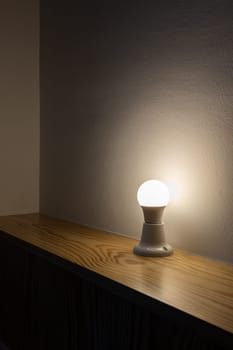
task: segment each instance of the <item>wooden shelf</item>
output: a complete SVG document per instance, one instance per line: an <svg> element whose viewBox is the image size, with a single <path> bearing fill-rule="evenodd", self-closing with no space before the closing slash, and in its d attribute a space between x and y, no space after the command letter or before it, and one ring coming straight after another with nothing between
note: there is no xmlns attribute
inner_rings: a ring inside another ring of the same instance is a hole
<svg viewBox="0 0 233 350"><path fill-rule="evenodd" d="M160 258L144 258L133 254L132 250L136 243L136 240L109 233L37 214L27 214L29 215L6 216L0 218L0 230L66 260L79 265L152 298L175 308L233 334L233 266L228 264L214 261L201 257L192 255L183 251L175 250L173 256Z"/></svg>

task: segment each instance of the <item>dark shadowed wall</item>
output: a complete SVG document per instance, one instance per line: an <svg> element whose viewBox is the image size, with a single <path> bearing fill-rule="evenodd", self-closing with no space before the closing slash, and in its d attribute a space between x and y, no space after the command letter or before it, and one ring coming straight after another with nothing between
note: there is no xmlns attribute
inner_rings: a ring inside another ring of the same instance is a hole
<svg viewBox="0 0 233 350"><path fill-rule="evenodd" d="M142 214L136 200L136 191L141 182L151 178L158 178L168 184L173 195L165 216L167 238L174 246L216 259L233 262L233 59L233 24L232 20L233 4L232 0L160 1L63 1L41 0L41 212L138 238L141 232Z"/></svg>
<svg viewBox="0 0 233 350"><path fill-rule="evenodd" d="M30 212L37 212L39 208L39 49L39 0L1 0L0 3L0 170L0 215L27 213Z"/></svg>

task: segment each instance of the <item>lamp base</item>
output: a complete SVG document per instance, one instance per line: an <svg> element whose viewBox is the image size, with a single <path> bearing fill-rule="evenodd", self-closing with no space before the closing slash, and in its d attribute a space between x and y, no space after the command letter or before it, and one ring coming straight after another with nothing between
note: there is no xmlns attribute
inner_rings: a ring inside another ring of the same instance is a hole
<svg viewBox="0 0 233 350"><path fill-rule="evenodd" d="M164 244L160 246L146 246L140 243L134 248L134 254L143 256L154 257L158 257L167 256L171 255L173 251L172 247L168 244Z"/></svg>
<svg viewBox="0 0 233 350"><path fill-rule="evenodd" d="M164 224L163 223L159 224L152 224L144 223L143 226L143 230L141 240L138 245L134 248L134 254L143 256L158 257L167 256L172 254L173 250L171 246L165 242Z"/></svg>

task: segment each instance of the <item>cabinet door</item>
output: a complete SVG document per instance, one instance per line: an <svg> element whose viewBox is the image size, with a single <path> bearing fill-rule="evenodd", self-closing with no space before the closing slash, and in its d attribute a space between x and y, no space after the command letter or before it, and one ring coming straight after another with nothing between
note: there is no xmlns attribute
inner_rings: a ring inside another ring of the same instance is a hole
<svg viewBox="0 0 233 350"><path fill-rule="evenodd" d="M0 232L0 337L11 349L22 350L26 350L26 341L28 334L28 308L27 304L28 294L29 256L27 253L5 235Z"/></svg>
<svg viewBox="0 0 233 350"><path fill-rule="evenodd" d="M32 273L30 279L30 297L28 301L30 312L30 338L31 349L38 350L44 350L59 349L63 350L75 348L72 344L71 334L72 322L74 313L71 306L72 302L72 287L70 281L70 273L40 257L36 256L32 256L31 263L31 267Z"/></svg>

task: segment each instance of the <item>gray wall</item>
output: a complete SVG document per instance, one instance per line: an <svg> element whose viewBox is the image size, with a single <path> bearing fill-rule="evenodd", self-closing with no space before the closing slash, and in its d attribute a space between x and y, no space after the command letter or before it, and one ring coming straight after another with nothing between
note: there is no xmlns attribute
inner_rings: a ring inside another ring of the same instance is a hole
<svg viewBox="0 0 233 350"><path fill-rule="evenodd" d="M39 43L39 21L38 16L39 8L37 0L1 0L0 5L0 42L1 46L0 53L0 165L0 215L33 212L38 211L39 203L39 77L39 65L38 47Z"/></svg>
<svg viewBox="0 0 233 350"><path fill-rule="evenodd" d="M136 191L141 182L151 178L158 178L169 184L174 194L165 215L168 242L177 247L216 259L233 262L233 108L232 103L233 79L232 0L160 1L133 2L129 1L54 1L41 0L41 212L138 238L141 232L142 214L136 200Z"/></svg>

